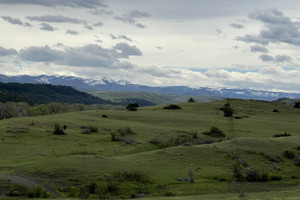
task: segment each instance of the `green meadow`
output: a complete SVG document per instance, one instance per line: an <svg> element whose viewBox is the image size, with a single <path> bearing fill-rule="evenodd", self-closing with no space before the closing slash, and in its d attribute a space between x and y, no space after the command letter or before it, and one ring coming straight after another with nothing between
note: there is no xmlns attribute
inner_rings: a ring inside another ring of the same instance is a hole
<svg viewBox="0 0 300 200"><path fill-rule="evenodd" d="M43 116L15 118L0 121L0 194L4 196L18 184L4 175L12 175L35 181L44 187L49 193L49 198L85 198L96 199L103 198L118 199L143 197L145 199L253 199L300 199L300 110L284 104L269 102L246 100L230 100L229 102L234 111L233 118L224 117L224 113L220 108L229 101L217 101L205 103L180 103L180 110L171 110L163 109L164 105L138 108L137 112L124 109L109 109L73 112ZM210 131L211 127L216 127L224 133L226 137L213 137L202 133ZM54 127L57 122L61 126L66 125L65 134L61 135L53 135ZM16 197L1 197L5 199L13 199ZM280 112L273 112L275 108ZM98 130L93 131L91 127Z"/></svg>

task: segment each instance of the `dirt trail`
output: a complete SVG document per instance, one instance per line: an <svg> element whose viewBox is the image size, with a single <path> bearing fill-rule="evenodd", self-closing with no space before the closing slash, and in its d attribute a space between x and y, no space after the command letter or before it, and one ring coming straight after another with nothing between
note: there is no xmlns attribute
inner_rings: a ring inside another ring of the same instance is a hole
<svg viewBox="0 0 300 200"><path fill-rule="evenodd" d="M31 179L26 178L14 175L0 174L0 178L4 179L8 179L14 183L20 184L25 186L27 187L31 187L39 185L43 187L50 193L56 195L56 197L63 197L60 194L51 188L47 186L37 182Z"/></svg>

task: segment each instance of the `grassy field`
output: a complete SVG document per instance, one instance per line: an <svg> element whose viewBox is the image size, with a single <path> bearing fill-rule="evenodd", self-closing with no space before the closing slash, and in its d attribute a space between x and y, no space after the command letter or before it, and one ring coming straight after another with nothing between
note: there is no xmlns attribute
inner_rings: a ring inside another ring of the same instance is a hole
<svg viewBox="0 0 300 200"><path fill-rule="evenodd" d="M0 121L0 174L10 174L36 181L59 192L62 197L68 198L72 193L80 193L81 189L92 182L99 184L111 184L117 187L116 191L104 197L115 198L148 197L144 199L240 199L244 195L248 199L297 199L300 195L299 189L300 181L300 167L295 164L300 154L300 110L283 104L258 101L231 100L230 103L235 112L232 119L225 117L220 109L227 102L223 101L204 103L181 103L181 110L166 110L161 106L139 108L138 112L132 112L124 110L107 110L85 111L45 116L17 118ZM260 174L267 174L268 181L250 181L244 180L234 181L233 170L234 163L238 163L244 173L251 170ZM213 126L217 127L225 133L226 137L213 138L201 133L210 130ZM66 135L56 135L52 134L55 122L67 126ZM7 190L12 182L0 177L0 185ZM91 132L85 135L82 127L98 127L98 132ZM178 181L179 178L188 178L194 176L194 184L187 181ZM294 159L287 158L283 155L286 150L294 154ZM274 134L290 133L291 137L273 137ZM119 137L119 141L112 141L113 134ZM95 194L91 194L88 198L100 198ZM125 132L128 127L132 132ZM272 112L276 108L280 112ZM0 192L5 193L4 188Z"/></svg>

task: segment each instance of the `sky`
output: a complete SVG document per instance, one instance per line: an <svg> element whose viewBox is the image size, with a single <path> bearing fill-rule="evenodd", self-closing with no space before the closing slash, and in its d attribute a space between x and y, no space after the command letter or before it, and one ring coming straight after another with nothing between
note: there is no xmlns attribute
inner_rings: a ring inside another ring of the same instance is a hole
<svg viewBox="0 0 300 200"><path fill-rule="evenodd" d="M89 0L0 0L0 73L7 75L53 75L74 76L97 79L108 78L116 81L125 80L135 84L154 86L187 86L195 88L204 87L221 88L244 88L273 91L300 92L300 1L294 0L225 0Z"/></svg>

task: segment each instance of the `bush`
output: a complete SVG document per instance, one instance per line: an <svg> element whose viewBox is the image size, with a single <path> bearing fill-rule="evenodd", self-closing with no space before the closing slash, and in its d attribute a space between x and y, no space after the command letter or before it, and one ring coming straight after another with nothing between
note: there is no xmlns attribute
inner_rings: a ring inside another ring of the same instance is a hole
<svg viewBox="0 0 300 200"><path fill-rule="evenodd" d="M102 118L108 118L108 116L104 114L103 116L102 114Z"/></svg>
<svg viewBox="0 0 300 200"><path fill-rule="evenodd" d="M192 98L191 97L188 101L188 103L192 103L197 102Z"/></svg>
<svg viewBox="0 0 300 200"><path fill-rule="evenodd" d="M64 129L65 130L67 128L65 124L63 128L60 127L59 123L55 123L54 128L53 134L58 135L65 135Z"/></svg>
<svg viewBox="0 0 300 200"><path fill-rule="evenodd" d="M294 158L295 165L300 167L300 156L297 156L295 157Z"/></svg>
<svg viewBox="0 0 300 200"><path fill-rule="evenodd" d="M206 132L203 132L204 135L207 135L213 137L223 137L227 136L223 133L224 132L219 129L220 128L215 127L211 127L210 131Z"/></svg>
<svg viewBox="0 0 300 200"><path fill-rule="evenodd" d="M18 184L14 184L10 186L9 191L5 194L8 196L17 197L26 196L28 191L28 190L25 186Z"/></svg>
<svg viewBox="0 0 300 200"><path fill-rule="evenodd" d="M131 103L127 105L126 108L127 110L132 111L137 111L137 107L138 107L140 106L136 103Z"/></svg>
<svg viewBox="0 0 300 200"><path fill-rule="evenodd" d="M173 104L168 105L170 106L166 106L162 109L176 109L174 110L178 109L181 109L181 107L177 105Z"/></svg>
<svg viewBox="0 0 300 200"><path fill-rule="evenodd" d="M224 116L227 117L232 117L234 113L234 111L229 103L226 103L223 108L222 106L220 109L221 110L224 112Z"/></svg>
<svg viewBox="0 0 300 200"><path fill-rule="evenodd" d="M98 128L95 126L90 125L89 128L90 132L98 132Z"/></svg>
<svg viewBox="0 0 300 200"><path fill-rule="evenodd" d="M283 156L289 159L293 159L295 156L294 152L291 150L285 150L283 154Z"/></svg>
<svg viewBox="0 0 300 200"><path fill-rule="evenodd" d="M34 186L33 188L29 189L28 193L27 194L28 197L31 198L48 198L50 196L48 192L46 192L45 188L44 188L40 186Z"/></svg>
<svg viewBox="0 0 300 200"><path fill-rule="evenodd" d="M273 137L286 137L293 136L291 134L284 132L286 133L278 134L273 135Z"/></svg>
<svg viewBox="0 0 300 200"><path fill-rule="evenodd" d="M295 108L300 108L300 102L295 102L294 107Z"/></svg>
<svg viewBox="0 0 300 200"><path fill-rule="evenodd" d="M278 113L279 113L279 110L277 109L273 109L273 112Z"/></svg>
<svg viewBox="0 0 300 200"><path fill-rule="evenodd" d="M282 177L279 175L272 175L271 177L270 175L270 180L274 181L278 180L282 180Z"/></svg>

